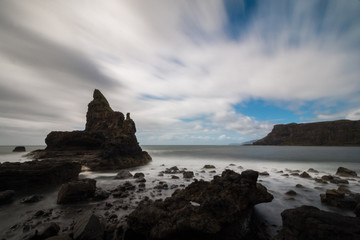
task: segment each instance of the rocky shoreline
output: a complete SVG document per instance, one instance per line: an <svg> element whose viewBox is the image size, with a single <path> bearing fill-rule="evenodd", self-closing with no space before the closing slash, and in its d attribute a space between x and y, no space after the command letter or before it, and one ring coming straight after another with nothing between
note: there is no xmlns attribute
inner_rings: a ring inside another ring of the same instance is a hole
<svg viewBox="0 0 360 240"><path fill-rule="evenodd" d="M296 170L287 169L266 174L244 169L233 164L222 171L215 166L207 165L200 169L184 169L176 167L159 166L161 170L155 177L151 177L148 172L137 172L136 169L123 170L104 179L88 179L86 171L80 174L80 180L73 180L56 188L50 198L44 193L39 192L31 196L17 195L13 196L13 204L28 199L28 203L20 203L30 207L24 219L3 230L2 239L46 239L51 235L56 237L50 239L206 239L270 239L274 237L268 233L270 226L262 220L254 218L254 204L271 201L273 191L264 187L261 183L275 175L283 175L284 181L288 178L286 174L292 177L322 185L330 190L337 185L338 198L332 201L352 203L344 206L346 210L355 205L355 209L350 209L356 213L359 202L359 194L352 192L345 182L360 182L354 171L341 168L337 175L323 174L316 173L317 169L309 169L306 173ZM350 239L357 239L356 229L360 218L339 216L311 207L296 208L282 212L283 226L275 239L308 239L313 232L308 225L308 232L289 230L303 228L302 222L310 221L307 225L316 224L307 219L319 219L315 222L321 226L316 239L344 239L342 238L321 238L323 232L330 232L327 236L346 236ZM306 191L306 188L298 183L290 193L283 193L283 197L291 201ZM51 200L52 208L46 208L40 203ZM334 224L344 224L348 228L334 229ZM330 216L337 221L323 223ZM330 176L338 181L325 183ZM342 204L335 204L336 208L342 208ZM297 214L298 210L307 214ZM316 201L322 201L320 195ZM12 204L8 202L2 208ZM321 178L324 182L318 183ZM334 235L334 231L340 234Z"/></svg>

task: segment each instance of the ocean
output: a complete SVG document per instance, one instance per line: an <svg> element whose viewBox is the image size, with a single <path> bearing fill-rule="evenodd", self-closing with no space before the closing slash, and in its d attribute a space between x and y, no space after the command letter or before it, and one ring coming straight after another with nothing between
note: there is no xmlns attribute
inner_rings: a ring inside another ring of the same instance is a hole
<svg viewBox="0 0 360 240"><path fill-rule="evenodd" d="M129 169L132 173L141 172L145 173L147 191L139 194L139 200L145 196L156 198L164 198L170 196L175 189L170 189L154 195L153 187L160 181L165 181L170 185L190 184L192 180L172 179L170 175L158 176L159 172L174 166L194 172L197 179L210 180L216 175L220 174L226 169L231 169L239 173L246 169L252 169L261 172L268 172L270 176L259 176L258 181L266 187L270 193L274 195L274 200L270 203L263 203L255 206L256 213L270 226L269 232L273 236L282 224L280 214L283 210L304 205L311 205L321 209L350 216L355 216L353 212L339 209L322 204L320 200L320 194L325 193L326 189L337 189L339 185L330 183L326 184L316 182L312 179L307 179L296 176L283 176L283 174L288 173L292 170L306 171L311 167L320 173L308 173L314 178L320 177L324 175L334 175L338 167L342 166L355 171L360 175L360 147L309 147L287 146L182 146L141 146L146 151L152 156L152 162L147 165ZM56 205L56 199L58 188L43 193L44 199L37 203L26 205L15 202L9 205L0 205L0 232L4 231L28 216L36 210L50 208L55 209L64 208ZM116 187L123 180L115 180L116 171L88 172L80 173L81 178L93 178L97 180L97 186L107 190ZM14 146L0 146L0 162L26 161L25 153L15 153L11 152ZM348 188L353 192L360 193L360 178L349 179ZM27 151L44 148L46 146L26 146ZM292 189L298 193L294 196L289 196L284 193ZM216 169L202 169L205 164L213 164ZM304 188L296 188L295 184L302 184ZM76 205L76 208L86 208L86 205Z"/></svg>

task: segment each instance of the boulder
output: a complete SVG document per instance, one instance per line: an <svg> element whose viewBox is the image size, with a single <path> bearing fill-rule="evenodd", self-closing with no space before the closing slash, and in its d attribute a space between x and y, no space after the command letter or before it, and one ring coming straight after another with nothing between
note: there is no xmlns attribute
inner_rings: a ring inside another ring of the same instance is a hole
<svg viewBox="0 0 360 240"><path fill-rule="evenodd" d="M91 198L95 201L99 201L107 199L110 195L110 192L107 191L100 188L96 188L96 190L93 197Z"/></svg>
<svg viewBox="0 0 360 240"><path fill-rule="evenodd" d="M194 172L190 171L186 171L184 172L183 173L183 178L193 178L194 176Z"/></svg>
<svg viewBox="0 0 360 240"><path fill-rule="evenodd" d="M136 178L144 178L145 177L144 173L138 172L140 173L135 173L133 177Z"/></svg>
<svg viewBox="0 0 360 240"><path fill-rule="evenodd" d="M319 171L312 168L309 168L307 172L314 173L319 173Z"/></svg>
<svg viewBox="0 0 360 240"><path fill-rule="evenodd" d="M337 170L336 175L342 176L345 177L357 177L357 173L356 172L349 169L343 167L339 167Z"/></svg>
<svg viewBox="0 0 360 240"><path fill-rule="evenodd" d="M24 189L29 190L41 188L42 187L58 185L62 183L77 179L81 169L81 164L74 162L66 162L51 160L45 160L41 161L33 160L35 161L19 162L8 162L0 164L0 190L15 189L13 190Z"/></svg>
<svg viewBox="0 0 360 240"><path fill-rule="evenodd" d="M26 197L22 199L21 203L32 203L39 202L43 197L44 196L36 195L32 195L27 197Z"/></svg>
<svg viewBox="0 0 360 240"><path fill-rule="evenodd" d="M127 227L124 231L124 240L131 239L236 239L233 237L244 239L255 232L251 230L252 226L251 222L254 205L259 203L272 201L273 197L266 188L257 182L258 172L250 170L244 171L241 175L230 170L225 170L221 176L215 176L211 182L201 181L195 181L183 190L178 189L173 193L172 197L156 201L146 200L142 201L139 205L127 218Z"/></svg>
<svg viewBox="0 0 360 240"><path fill-rule="evenodd" d="M348 209L353 210L355 209L358 203L360 203L360 194L354 194L350 192L346 192L342 190L330 189L332 190L326 190L326 194L320 194L321 202L333 206L344 209Z"/></svg>
<svg viewBox="0 0 360 240"><path fill-rule="evenodd" d="M100 219L95 215L90 212L88 212L78 219L77 219L75 224L74 227L74 233L73 238L76 240L100 240L104 239L104 225Z"/></svg>
<svg viewBox="0 0 360 240"><path fill-rule="evenodd" d="M66 132L54 131L48 134L45 140L47 146L45 150L40 150L31 153L32 158L47 159L60 159L63 161L76 161L81 163L92 170L108 170L121 169L143 165L151 161L150 155L146 152L142 150L135 135L136 131L135 123L131 118L129 112L125 117L123 113L112 110L108 102L102 93L96 89L93 94L93 99L88 105L88 110L86 116L86 125L84 131L78 131Z"/></svg>
<svg viewBox="0 0 360 240"><path fill-rule="evenodd" d="M202 167L206 169L210 169L217 168L213 165L207 164Z"/></svg>
<svg viewBox="0 0 360 240"><path fill-rule="evenodd" d="M178 174L184 172L180 170L177 166L172 166L174 167L168 168L163 172L166 174Z"/></svg>
<svg viewBox="0 0 360 240"><path fill-rule="evenodd" d="M133 176L129 171L125 170L120 170L115 177L115 179L127 179L133 177Z"/></svg>
<svg viewBox="0 0 360 240"><path fill-rule="evenodd" d="M41 240L49 238L53 236L57 235L60 230L60 226L57 224L53 222L49 223L46 223L37 228L36 228L34 232L30 238L27 239L31 240Z"/></svg>
<svg viewBox="0 0 360 240"><path fill-rule="evenodd" d="M341 240L345 239L350 240L355 240L360 239L360 218L348 217L320 210L318 208L310 206L302 206L300 207L286 210L281 213L283 224L282 228L277 236L274 237L274 240Z"/></svg>
<svg viewBox="0 0 360 240"><path fill-rule="evenodd" d="M15 196L15 191L11 190L4 190L6 191L1 191L0 194L0 205L12 202L13 200L14 194Z"/></svg>
<svg viewBox="0 0 360 240"><path fill-rule="evenodd" d="M259 175L262 176L269 176L270 174L266 171L262 172L259 172Z"/></svg>
<svg viewBox="0 0 360 240"><path fill-rule="evenodd" d="M294 196L298 194L294 191L294 190L290 190L285 193L287 195Z"/></svg>
<svg viewBox="0 0 360 240"><path fill-rule="evenodd" d="M62 185L58 193L57 199L57 203L60 204L74 203L88 199L94 196L96 189L96 180L92 179L80 179L82 180L78 180L67 183Z"/></svg>
<svg viewBox="0 0 360 240"><path fill-rule="evenodd" d="M304 172L300 174L300 177L305 178L311 178L311 177L308 173L304 171Z"/></svg>
<svg viewBox="0 0 360 240"><path fill-rule="evenodd" d="M23 146L16 146L13 150L13 152L25 152L26 150L27 149Z"/></svg>

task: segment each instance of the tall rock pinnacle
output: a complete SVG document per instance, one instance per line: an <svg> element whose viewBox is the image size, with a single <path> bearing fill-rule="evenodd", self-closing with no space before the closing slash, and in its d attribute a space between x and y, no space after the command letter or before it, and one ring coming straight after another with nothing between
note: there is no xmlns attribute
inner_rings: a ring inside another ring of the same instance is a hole
<svg viewBox="0 0 360 240"><path fill-rule="evenodd" d="M151 160L151 157L141 149L135 135L136 130L135 123L130 117L130 112L125 119L123 113L112 110L109 103L101 92L95 88L93 95L93 99L88 105L88 110L86 116L86 126L84 131L62 132L50 132L45 140L47 146L46 151L75 151L78 153L84 152L85 156L90 151L97 152L97 157L84 161L92 170L126 168L145 164Z"/></svg>

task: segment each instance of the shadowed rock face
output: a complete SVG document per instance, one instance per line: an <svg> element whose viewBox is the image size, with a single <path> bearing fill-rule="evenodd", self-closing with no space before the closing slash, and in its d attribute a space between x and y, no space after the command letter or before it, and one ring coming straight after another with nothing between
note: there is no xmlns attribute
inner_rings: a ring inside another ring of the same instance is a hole
<svg viewBox="0 0 360 240"><path fill-rule="evenodd" d="M309 206L304 206L286 210L281 213L283 223L283 227L277 236L275 236L274 240L323 240L339 240L346 239L351 240L360 239L360 218L351 217L347 217L334 213L322 211L317 208Z"/></svg>
<svg viewBox="0 0 360 240"><path fill-rule="evenodd" d="M14 163L4 163L0 164L0 190L13 189L17 190L20 189L37 189L41 187L55 185L63 183L72 180L77 179L79 173L81 169L81 164L74 162L67 162L59 161L45 160L43 161L32 161L21 163L18 162Z"/></svg>
<svg viewBox="0 0 360 240"><path fill-rule="evenodd" d="M251 225L251 218L254 205L259 203L272 201L273 197L262 185L257 183L258 172L250 170L244 171L241 175L230 170L227 170L223 172L221 177L217 176L210 182L200 181L195 182L189 185L186 189L175 191L171 198L168 198L163 201L144 201L128 216L127 221L128 227L124 235L124 240L131 239L257 239Z"/></svg>
<svg viewBox="0 0 360 240"><path fill-rule="evenodd" d="M33 153L36 158L60 158L64 160L72 158L72 160L79 161L93 170L97 170L116 169L132 167L145 164L151 161L151 157L141 149L135 135L136 129L134 121L130 117L129 112L125 118L123 113L112 110L108 102L101 92L96 89L93 95L93 99L88 105L88 109L86 117L87 120L85 130L83 131L62 132L56 131L49 133L45 140L47 147L45 151L38 151Z"/></svg>
<svg viewBox="0 0 360 240"><path fill-rule="evenodd" d="M288 124L283 124L275 125L272 131L264 138L252 143L255 145L286 145L309 146L313 145L316 146L351 146L360 145L360 121L340 120L337 121L321 122L298 124L294 123Z"/></svg>

